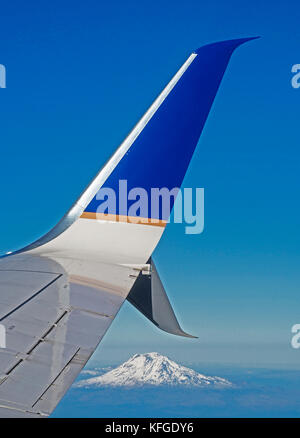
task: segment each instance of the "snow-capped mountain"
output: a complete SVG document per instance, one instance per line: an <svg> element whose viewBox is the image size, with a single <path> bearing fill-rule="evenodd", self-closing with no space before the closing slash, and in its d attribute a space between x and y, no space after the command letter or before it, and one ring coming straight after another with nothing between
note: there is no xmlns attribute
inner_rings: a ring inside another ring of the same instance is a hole
<svg viewBox="0 0 300 438"><path fill-rule="evenodd" d="M123 364L112 370L100 376L82 380L74 386L79 387L120 386L163 385L188 385L205 387L212 386L232 386L231 382L223 378L202 375L191 369L180 365L166 357L156 352L143 354L136 354Z"/></svg>

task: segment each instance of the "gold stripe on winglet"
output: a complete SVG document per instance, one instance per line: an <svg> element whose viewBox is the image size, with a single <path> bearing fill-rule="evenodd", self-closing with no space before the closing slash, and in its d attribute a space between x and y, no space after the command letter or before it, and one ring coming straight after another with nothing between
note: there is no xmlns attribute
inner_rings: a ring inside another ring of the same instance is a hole
<svg viewBox="0 0 300 438"><path fill-rule="evenodd" d="M103 220L116 222L127 223L131 223L145 225L157 226L161 227L165 227L167 223L168 222L163 220L150 218L135 217L123 215L117 215L101 213L87 212L83 212L80 217L80 218L89 219Z"/></svg>

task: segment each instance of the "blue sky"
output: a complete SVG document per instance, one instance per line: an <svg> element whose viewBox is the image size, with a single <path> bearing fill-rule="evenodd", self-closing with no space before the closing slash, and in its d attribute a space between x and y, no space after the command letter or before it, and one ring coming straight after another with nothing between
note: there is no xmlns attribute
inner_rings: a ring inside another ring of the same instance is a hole
<svg viewBox="0 0 300 438"><path fill-rule="evenodd" d="M179 360L261 365L266 364L298 367L300 351L290 348L291 326L300 322L299 300L300 272L299 222L299 157L298 137L300 92L291 87L291 66L299 62L300 7L297 1L264 3L257 1L168 1L118 1L104 2L92 1L12 2L1 6L0 29L0 62L7 68L7 89L0 89L1 125L1 252L18 248L40 236L59 220L192 51L203 44L226 39L259 35L263 37L240 48L233 55L184 182L184 187L205 187L205 231L199 235L185 235L184 225L170 224L155 252L156 263L184 329L199 336L199 340L178 339L159 332L126 304L112 326L93 360L123 360L131 353L157 350Z"/></svg>

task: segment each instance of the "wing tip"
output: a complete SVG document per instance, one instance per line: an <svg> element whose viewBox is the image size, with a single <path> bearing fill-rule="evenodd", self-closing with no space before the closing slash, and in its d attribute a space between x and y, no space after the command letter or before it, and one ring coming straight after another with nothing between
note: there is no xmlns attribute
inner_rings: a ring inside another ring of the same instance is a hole
<svg viewBox="0 0 300 438"><path fill-rule="evenodd" d="M158 329L159 328L164 331L170 334L177 336L185 337L190 338L197 339L200 337L189 334L182 330L180 326L175 330L172 330L164 328L158 325Z"/></svg>
<svg viewBox="0 0 300 438"><path fill-rule="evenodd" d="M198 54L200 53L202 49L217 46L222 46L230 48L233 50L235 49L242 44L243 44L252 40L254 40L260 38L260 36L255 36L253 37L248 37L225 40L217 42L204 45L196 49L193 53Z"/></svg>
<svg viewBox="0 0 300 438"><path fill-rule="evenodd" d="M181 336L190 338L195 339L199 339L199 337L197 336L192 335L185 332L184 333L183 331Z"/></svg>

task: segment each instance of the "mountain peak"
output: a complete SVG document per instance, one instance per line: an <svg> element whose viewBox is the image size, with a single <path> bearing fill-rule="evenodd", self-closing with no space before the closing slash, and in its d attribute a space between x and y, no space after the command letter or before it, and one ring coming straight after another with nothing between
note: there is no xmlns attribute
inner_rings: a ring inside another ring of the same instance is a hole
<svg viewBox="0 0 300 438"><path fill-rule="evenodd" d="M228 380L218 377L206 376L186 367L182 366L171 360L167 357L156 352L150 352L152 353L136 354L116 368L102 375L81 381L76 384L77 387L121 386L162 385L186 385L207 387L208 386L232 386Z"/></svg>

